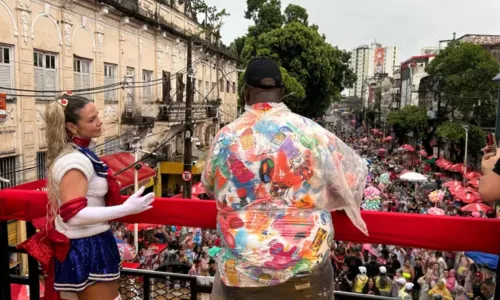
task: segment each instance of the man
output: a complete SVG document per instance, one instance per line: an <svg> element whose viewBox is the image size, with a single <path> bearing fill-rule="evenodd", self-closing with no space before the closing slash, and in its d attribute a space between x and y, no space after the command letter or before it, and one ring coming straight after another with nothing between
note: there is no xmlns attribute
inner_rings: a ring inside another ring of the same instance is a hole
<svg viewBox="0 0 500 300"><path fill-rule="evenodd" d="M212 299L257 299L261 300L282 298L295 299L333 299L333 269L328 256L333 239L333 229L331 217L328 211L344 209L355 226L367 234L366 228L359 211L367 175L367 168L358 155L334 135L310 120L293 113L280 101L285 92L279 67L274 61L264 58L258 58L249 62L245 75L245 87L246 112L239 118L222 129L216 136L210 150L202 178L206 191L217 200L218 215L217 222L222 244L218 257L218 272L214 284Z"/></svg>

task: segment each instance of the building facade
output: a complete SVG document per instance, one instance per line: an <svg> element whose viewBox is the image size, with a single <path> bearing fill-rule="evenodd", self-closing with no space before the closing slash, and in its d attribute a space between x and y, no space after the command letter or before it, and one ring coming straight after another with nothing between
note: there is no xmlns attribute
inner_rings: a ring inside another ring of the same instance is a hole
<svg viewBox="0 0 500 300"><path fill-rule="evenodd" d="M367 95L369 94L367 81L379 74L387 74L383 76L393 77L395 69L399 68L398 61L398 51L396 46L388 46L384 47L380 44L376 43L372 43L370 46L364 45L355 48L351 53L350 67L358 77L352 88L348 90L348 96L354 96L362 98L366 103Z"/></svg>
<svg viewBox="0 0 500 300"><path fill-rule="evenodd" d="M428 55L414 56L407 60L401 64L401 76L400 103L399 108L403 108L404 106L409 105L419 106L419 87L421 79L427 76L425 69L428 64L434 59L435 55Z"/></svg>
<svg viewBox="0 0 500 300"><path fill-rule="evenodd" d="M193 112L194 126L193 139L198 147L209 144L221 124L226 124L237 118L237 77L236 60L229 54L197 23L188 10L189 1L105 1L106 5L88 1L56 0L41 1L23 0L0 0L0 81L1 93L7 93L7 117L0 122L0 176L9 179L10 183L2 183L2 188L45 177L45 153L46 149L44 113L48 104L60 91L71 90L94 101L104 122L104 131L95 150L100 154L107 154L126 149L137 128L143 125L145 117L150 117L149 132L142 138L141 145L146 150L163 145L164 154L171 157L182 153L184 136L179 131L183 126L186 96L185 87L187 79L187 38L191 36L195 42L192 50L194 97Z"/></svg>

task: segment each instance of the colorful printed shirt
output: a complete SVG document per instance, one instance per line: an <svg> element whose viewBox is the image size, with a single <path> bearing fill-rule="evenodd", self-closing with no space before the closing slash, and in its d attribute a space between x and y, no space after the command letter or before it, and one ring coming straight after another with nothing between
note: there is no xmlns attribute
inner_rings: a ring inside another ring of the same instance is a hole
<svg viewBox="0 0 500 300"><path fill-rule="evenodd" d="M217 226L223 242L218 256L219 270L223 282L229 286L255 287L273 285L285 282L299 272L307 272L328 258L330 246L333 240L333 226L329 210L345 210L355 226L367 234L366 227L360 215L360 207L368 170L360 157L333 134L312 121L293 113L283 103L261 103L246 107L246 112L239 118L219 131L212 144L202 177L202 181L207 191L215 197L218 209Z"/></svg>

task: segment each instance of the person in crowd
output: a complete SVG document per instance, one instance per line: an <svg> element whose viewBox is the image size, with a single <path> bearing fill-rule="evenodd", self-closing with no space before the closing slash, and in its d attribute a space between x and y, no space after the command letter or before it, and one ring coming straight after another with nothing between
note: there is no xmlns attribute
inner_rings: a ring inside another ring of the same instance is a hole
<svg viewBox="0 0 500 300"><path fill-rule="evenodd" d="M202 271L201 260L199 259L195 259L193 264L190 270L189 271L188 275L193 276L200 276L202 275Z"/></svg>
<svg viewBox="0 0 500 300"><path fill-rule="evenodd" d="M372 295L380 295L380 292L375 283L375 282L374 278L370 277L367 282L362 291L363 294Z"/></svg>
<svg viewBox="0 0 500 300"><path fill-rule="evenodd" d="M379 269L379 275L375 277L375 284L379 291L381 296L384 296L389 297L391 293L392 287L392 281L387 275L387 271L386 267L382 266Z"/></svg>
<svg viewBox="0 0 500 300"><path fill-rule="evenodd" d="M255 58L248 63L245 73L245 113L217 133L211 146L201 179L207 193L217 201L218 214L217 221L222 241L221 251L218 256L219 266L212 293L213 299L231 299L235 295L250 300L255 299L264 300L278 297L328 299L333 299L334 274L329 257L330 247L333 241L333 226L329 211L344 210L354 225L367 235L367 230L359 212L368 171L360 156L332 133L307 118L292 113L281 100L284 95L283 79L278 65L269 58Z"/></svg>
<svg viewBox="0 0 500 300"><path fill-rule="evenodd" d="M413 298L412 293L413 295L413 290L414 284L410 282L407 282L404 287L405 288L400 291L399 297L404 300L412 300Z"/></svg>
<svg viewBox="0 0 500 300"><path fill-rule="evenodd" d="M377 257L374 255L370 255L370 261L364 265L367 270L367 276L371 278L373 278L379 274L379 271L380 265L377 261Z"/></svg>
<svg viewBox="0 0 500 300"><path fill-rule="evenodd" d="M48 175L47 182L49 206L48 215L48 223L45 230L38 233L45 238L50 234L59 240L64 241L69 249L66 257L54 259L54 286L46 286L45 297L49 299L55 298L53 291L76 294L80 300L95 299L111 300L120 298L117 281L120 277L120 257L115 239L110 229L109 221L126 216L142 212L151 208L155 197L152 193L142 197L144 187L123 202L120 197L118 183L108 172L108 168L89 147L91 140L99 137L102 133L103 123L99 117L98 110L93 102L83 97L65 93L49 104L45 113ZM38 258L40 248L30 249L31 243L26 245L27 252ZM111 203L124 203L119 205L106 206L106 199ZM41 239L34 238L35 243L41 243Z"/></svg>
<svg viewBox="0 0 500 300"><path fill-rule="evenodd" d="M411 264L410 260L405 260L404 263L402 270L402 275L407 281L408 282L413 282L413 280L415 277L415 271L411 265Z"/></svg>
<svg viewBox="0 0 500 300"><path fill-rule="evenodd" d="M453 300L453 298L450 292L446 287L445 283L446 282L442 279L437 282L436 286L428 291L428 295L431 296L440 295L443 300Z"/></svg>
<svg viewBox="0 0 500 300"><path fill-rule="evenodd" d="M398 276L400 277L394 279L393 284L393 286L391 292L391 297L400 297L401 293L401 291L404 291L404 288L406 284L407 283L405 278L401 276Z"/></svg>
<svg viewBox="0 0 500 300"><path fill-rule="evenodd" d="M414 295L414 299L425 300L429 300L432 298L431 297L428 293L429 291L432 287L432 277L428 275L432 273L428 273L417 280L420 288L418 293L418 297L415 297L415 293Z"/></svg>
<svg viewBox="0 0 500 300"><path fill-rule="evenodd" d="M456 278L456 271L453 269L451 269L448 273L445 278L446 284L447 289L453 294L455 293L456 288L458 285Z"/></svg>
<svg viewBox="0 0 500 300"><path fill-rule="evenodd" d="M359 273L354 280L354 287L353 291L357 293L362 293L363 289L366 285L369 277L367 275L367 271L366 267L362 266L363 267L359 267Z"/></svg>

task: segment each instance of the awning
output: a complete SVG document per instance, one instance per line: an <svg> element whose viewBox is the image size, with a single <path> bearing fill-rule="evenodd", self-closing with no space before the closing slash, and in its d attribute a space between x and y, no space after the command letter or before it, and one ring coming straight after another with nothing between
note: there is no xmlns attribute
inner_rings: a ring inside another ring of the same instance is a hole
<svg viewBox="0 0 500 300"><path fill-rule="evenodd" d="M125 152L99 157L109 166L113 174L118 172L134 163L135 159L131 154ZM154 185L154 181L150 179L156 175L156 171L153 169L141 163L141 168L139 171L139 178L140 186L144 185L147 187ZM134 185L134 168L131 168L115 177L122 190L126 188ZM37 190L39 191L46 190L46 179L30 182L12 187L9 189L24 190Z"/></svg>
<svg viewBox="0 0 500 300"><path fill-rule="evenodd" d="M135 158L129 153L124 152L100 157L103 162L105 162L112 171L113 175L114 174L126 168L131 165L135 162ZM129 168L129 169L120 174L116 176L117 181L121 190L126 188L134 185L134 176L135 168ZM156 172L155 170L141 163L140 162L141 167L138 172L138 178L139 182L143 181L155 176Z"/></svg>

